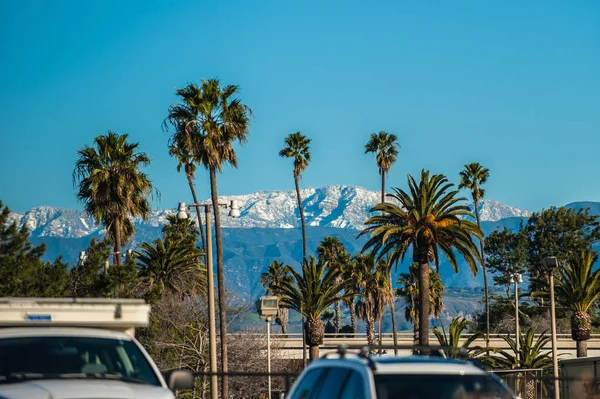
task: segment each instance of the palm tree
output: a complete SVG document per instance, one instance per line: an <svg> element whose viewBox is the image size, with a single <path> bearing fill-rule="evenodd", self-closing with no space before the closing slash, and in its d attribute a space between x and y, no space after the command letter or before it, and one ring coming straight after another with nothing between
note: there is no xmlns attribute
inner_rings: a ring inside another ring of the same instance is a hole
<svg viewBox="0 0 600 399"><path fill-rule="evenodd" d="M508 336L504 336L503 338L510 348L512 353L502 350L494 350L501 356L491 355L484 355L477 358L489 369L495 369L504 370L508 369L527 370L543 369L546 372L550 370L552 366L552 360L549 352L543 349L551 339L544 331L535 339L536 327L530 327L525 334L520 334L519 341L519 351L517 351L516 340ZM536 375L532 372L525 372L514 382L514 391L519 397L528 398L535 398L536 384L542 383L536 380Z"/></svg>
<svg viewBox="0 0 600 399"><path fill-rule="evenodd" d="M162 297L165 290L183 295L206 294L206 275L205 266L199 262L200 249L190 246L183 240L178 241L157 239L151 243L145 242L139 245L140 249L136 252L138 275L147 285L146 295L153 302Z"/></svg>
<svg viewBox="0 0 600 399"><path fill-rule="evenodd" d="M453 268L457 272L457 259L454 250L463 256L473 273L477 272L477 262L481 259L471 235L481 238L482 234L476 224L461 217L473 217L468 207L462 203L466 198L457 198L458 190L452 190L453 185L442 174L430 176L429 171L422 170L421 180L418 184L412 176L408 176L409 193L396 188L388 197L400 204L390 203L380 203L371 210L383 214L370 217L365 223L367 226L359 235L370 234L370 238L364 246L363 251L370 249L377 254L378 259L388 256L390 264L396 264L403 260L409 248L412 248L413 263L419 263L419 303L420 307L419 318L419 344L429 345L429 297L430 293L429 270L429 263L434 262L437 271L439 267L439 251L443 253Z"/></svg>
<svg viewBox="0 0 600 399"><path fill-rule="evenodd" d="M287 158L293 158L293 173L301 222L303 241L303 262L306 262L307 250L306 228L301 196L300 192L299 181L303 173L311 159L310 156L309 145L311 140L299 132L295 132L288 135L285 139L285 147L279 152L279 156Z"/></svg>
<svg viewBox="0 0 600 399"><path fill-rule="evenodd" d="M290 270L290 266L276 260L274 260L268 267L267 271L263 272L259 281L266 290L267 294L280 295L277 288L284 282L292 282L292 276ZM280 304L275 321L281 326L283 334L287 334L288 308L284 307Z"/></svg>
<svg viewBox="0 0 600 399"><path fill-rule="evenodd" d="M194 144L197 138L194 134L193 128L193 124L186 124L190 121L172 121L177 132L170 137L169 150L169 154L177 159L177 172L180 172L183 167L195 205L199 203L196 193L194 182L196 167L196 161L194 157ZM195 207L198 220L198 228L200 232L203 250L205 247L205 236L202 219L199 207ZM166 123L163 124L166 128Z"/></svg>
<svg viewBox="0 0 600 399"><path fill-rule="evenodd" d="M342 278L346 283L344 290L346 294L342 301L349 310L352 330L354 335L357 333L356 308L355 304L357 296L360 294L360 271L354 258L351 258L349 254L345 254L342 264L344 264L344 267L342 271Z"/></svg>
<svg viewBox="0 0 600 399"><path fill-rule="evenodd" d="M483 167L478 163L474 162L466 165L464 170L460 172L460 178L459 189L466 189L470 191L472 195L477 225L481 230L481 223L479 211L479 201L484 198L485 190L480 187L486 183L489 176L489 169ZM486 346L489 346L490 319L489 308L489 295L486 266L485 262L484 241L483 236L480 240L481 265L483 273L485 302L486 326L485 334Z"/></svg>
<svg viewBox="0 0 600 399"><path fill-rule="evenodd" d="M366 321L367 339L369 347L373 345L375 341L375 320L378 320L383 312L383 307L389 299L387 293L390 292L388 285L387 270L387 264L385 260L377 261L374 253L356 255L354 260L356 264L359 293L360 300L356 305L357 316Z"/></svg>
<svg viewBox="0 0 600 399"><path fill-rule="evenodd" d="M474 353L474 349L470 349L469 347L476 339L480 338L484 335L480 332L471 335L461 343L461 336L466 329L472 324L469 321L460 316L459 316L452 319L447 334L444 326L434 328L433 332L441 346L449 349L446 353L447 357L452 358L458 358L473 357Z"/></svg>
<svg viewBox="0 0 600 399"><path fill-rule="evenodd" d="M140 167L149 165L150 161L149 157L143 152L137 152L139 143L129 143L127 134L120 135L111 131L104 135L99 135L95 138L93 147L87 146L78 151L78 157L73 173L73 184L79 186L77 198L85 203L85 212L95 219L96 223L105 225L107 236L112 244L114 261L117 266L121 265L121 251L124 244L128 242L134 232L134 228L130 218L139 216L146 220L151 210L148 197L153 191L153 186L147 175L140 171Z"/></svg>
<svg viewBox="0 0 600 399"><path fill-rule="evenodd" d="M202 165L209 170L211 189L211 199L215 222L215 229L217 256L217 272L222 371L226 374L228 370L227 349L227 331L223 255L220 210L218 199L217 178L217 172L222 172L223 164L229 164L237 168L237 158L233 146L234 141L242 144L246 142L249 131L249 117L252 113L249 107L243 104L236 96L239 92L239 87L234 85L221 86L217 79L201 80L201 87L191 84L175 92L183 103L169 106L169 114L166 120L175 126L185 124L184 132L189 132L192 137L190 154L196 163ZM222 379L222 397L229 397L228 379L225 375Z"/></svg>
<svg viewBox="0 0 600 399"><path fill-rule="evenodd" d="M337 237L331 236L326 236L317 248L317 253L319 262L326 263L328 268L339 268L341 272L344 266L342 260L346 258L346 250L344 245ZM342 327L341 322L341 305L339 300L335 305L335 325L338 330ZM342 272L339 273L336 283L342 281Z"/></svg>
<svg viewBox="0 0 600 399"><path fill-rule="evenodd" d="M302 275L291 268L292 281L284 281L278 289L281 303L289 308L298 312L305 317L304 328L307 344L310 348L310 361L319 358L319 347L323 342L323 324L320 317L328 308L343 297L344 282L335 283L338 271L334 269L327 269L324 263L316 262L314 257L310 256L308 260L302 264Z"/></svg>
<svg viewBox="0 0 600 399"><path fill-rule="evenodd" d="M381 178L381 203L385 203L385 178L391 167L395 163L399 146L396 135L382 131L371 134L369 141L365 146L365 154L370 153L376 154L376 160ZM391 316L393 337L394 345L397 346L397 336L395 310L395 303L392 292L390 292L392 299L390 303L391 307ZM392 275L392 268L389 266L389 280L393 282ZM381 343L381 321L380 319L380 345ZM394 352L397 356L397 351L395 348ZM393 289L390 283L390 289Z"/></svg>
<svg viewBox="0 0 600 399"><path fill-rule="evenodd" d="M407 321L413 323L414 338L414 342L417 342L419 337L419 292L418 283L419 265L415 263L409 267L409 273L401 273L400 277L397 281L398 287L395 292L396 296L403 298L405 302L405 317ZM444 307L443 299L444 287L440 274L430 269L430 276L429 316L438 317L441 313Z"/></svg>
<svg viewBox="0 0 600 399"><path fill-rule="evenodd" d="M590 249L585 249L569 256L567 263L564 267L558 269L556 281L556 297L560 299L564 306L570 308L573 312L571 319L572 339L576 341L577 345L577 357L587 357L587 341L590 337L591 323L591 319L588 311L600 296L600 269L593 270L595 262L598 258L597 253Z"/></svg>

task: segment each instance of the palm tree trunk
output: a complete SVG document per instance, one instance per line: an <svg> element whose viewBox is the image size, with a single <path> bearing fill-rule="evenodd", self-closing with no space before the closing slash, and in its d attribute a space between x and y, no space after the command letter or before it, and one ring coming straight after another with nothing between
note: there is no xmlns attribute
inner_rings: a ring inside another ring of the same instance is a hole
<svg viewBox="0 0 600 399"><path fill-rule="evenodd" d="M485 261L484 248L484 238L480 239L481 263L483 273L484 285L485 304L486 324L486 333L485 337L486 343L486 347L489 347L490 318L489 307L489 293L487 277L487 273ZM479 212L478 207L478 198L474 195L474 202L475 212L477 224L481 231L481 224Z"/></svg>
<svg viewBox="0 0 600 399"><path fill-rule="evenodd" d="M422 255L419 267L419 302L420 307L419 312L419 344L425 346L429 345L429 325L430 303L429 299L430 295L429 264L422 261L423 257ZM419 252L427 251L427 257L429 252L425 249L418 249Z"/></svg>
<svg viewBox="0 0 600 399"><path fill-rule="evenodd" d="M121 265L121 237L120 226L118 218L115 221L113 226L114 230L114 235L115 241L113 247L113 259L114 263L117 267Z"/></svg>
<svg viewBox="0 0 600 399"><path fill-rule="evenodd" d="M366 320L367 340L369 346L373 345L375 341L375 321L371 311L369 310L367 314Z"/></svg>
<svg viewBox="0 0 600 399"><path fill-rule="evenodd" d="M306 322L304 327L306 332L306 341L309 347L310 361L315 360L319 358L319 347L323 342L324 330L322 321L318 318L315 319L307 317Z"/></svg>
<svg viewBox="0 0 600 399"><path fill-rule="evenodd" d="M198 228L201 235L202 247L205 253L206 251L205 242L205 236L201 214L199 208L201 208L197 206L195 207L198 220ZM196 195L195 188L192 175L187 171L187 164L186 167L186 175L191 192L194 203L197 204L199 203Z"/></svg>
<svg viewBox="0 0 600 399"><path fill-rule="evenodd" d="M276 320L281 327L282 329L282 334L286 335L287 333L287 327L289 316L289 310L288 308L280 307L278 311L277 319Z"/></svg>
<svg viewBox="0 0 600 399"><path fill-rule="evenodd" d="M341 305L340 301L337 301L335 306L336 316L336 328L338 332L341 328Z"/></svg>
<svg viewBox="0 0 600 399"><path fill-rule="evenodd" d="M397 337L397 333L395 312L395 308L393 288L393 280L391 266L390 267L390 271L389 275L390 283L391 296L392 300L390 304L391 314L392 329L394 346L394 354L398 355L397 345L398 345ZM381 197L381 202L384 203L385 201L385 173L382 171L380 171L382 176Z"/></svg>
<svg viewBox="0 0 600 399"><path fill-rule="evenodd" d="M420 332L419 324L419 320L418 311L417 314L417 318L416 316L413 320L413 341L414 343L418 343L419 339L419 330Z"/></svg>
<svg viewBox="0 0 600 399"><path fill-rule="evenodd" d="M217 255L217 269L218 291L219 313L220 331L221 353L222 373L228 373L227 343L227 333L226 310L224 278L223 252L220 216L220 209L218 201L217 181L215 167L210 169L211 196L215 221L215 231ZM229 398L228 381L227 375L224 375L221 380L222 398Z"/></svg>
<svg viewBox="0 0 600 399"><path fill-rule="evenodd" d="M395 298L392 283L392 275L391 266L390 268L390 277L389 275L390 281L391 300L390 304L391 316L392 328L394 347L394 354L398 356L397 344L398 346L397 335L396 327L395 304Z"/></svg>
<svg viewBox="0 0 600 399"><path fill-rule="evenodd" d="M306 261L307 257L307 246L306 229L303 209L302 202L299 185L299 181L298 176L294 176L297 198L301 222L303 241L303 256L302 263Z"/></svg>
<svg viewBox="0 0 600 399"><path fill-rule="evenodd" d="M382 355L382 351L381 347L383 344L383 337L382 326L383 312L379 317L378 323L379 325L379 332L378 343L380 347L377 354Z"/></svg>
<svg viewBox="0 0 600 399"><path fill-rule="evenodd" d="M576 341L576 346L577 356L578 358L583 357L587 357L587 340L580 340Z"/></svg>
<svg viewBox="0 0 600 399"><path fill-rule="evenodd" d="M353 301L350 307L349 307L351 322L351 324L354 336L357 334L357 327L356 314L356 310L354 301L354 297L353 300Z"/></svg>

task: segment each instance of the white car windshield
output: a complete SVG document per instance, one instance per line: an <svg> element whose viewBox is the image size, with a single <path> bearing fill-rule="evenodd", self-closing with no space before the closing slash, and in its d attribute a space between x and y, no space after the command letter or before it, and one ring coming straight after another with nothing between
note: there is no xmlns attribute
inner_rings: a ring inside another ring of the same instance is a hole
<svg viewBox="0 0 600 399"><path fill-rule="evenodd" d="M66 336L45 336L40 337L6 338L0 340L0 383L15 382L34 379L108 379L160 386L159 380L145 357L133 341L105 338Z"/></svg>

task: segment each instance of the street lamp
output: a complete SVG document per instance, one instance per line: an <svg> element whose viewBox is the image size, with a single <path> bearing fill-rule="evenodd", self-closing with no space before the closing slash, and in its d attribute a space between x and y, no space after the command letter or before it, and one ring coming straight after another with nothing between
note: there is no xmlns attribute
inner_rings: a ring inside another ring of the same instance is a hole
<svg viewBox="0 0 600 399"><path fill-rule="evenodd" d="M519 318L519 314L518 291L518 284L523 282L522 274L518 273L514 273L510 275L510 283L514 283L515 293L515 305L516 327L516 353L515 359L519 364L520 354L520 337Z"/></svg>
<svg viewBox="0 0 600 399"><path fill-rule="evenodd" d="M192 203L187 208L204 208L205 215L206 235L206 240L207 280L207 289L209 320L209 350L211 383L210 388L212 399L217 399L218 395L217 382L217 362L216 339L216 326L214 286L212 247L212 226L210 216L212 205L211 203L203 204ZM234 217L238 217L240 213L238 206L235 200L231 200L229 205L225 204L218 204L219 207L230 208L229 216ZM185 202L180 202L178 206L177 219L182 220L189 218L186 211L186 207ZM200 220L198 228L201 229Z"/></svg>
<svg viewBox="0 0 600 399"><path fill-rule="evenodd" d="M278 312L279 308L278 304L279 298L276 296L262 296L257 303L259 315L262 317L266 317L267 329L267 363L268 385L268 398L271 398L271 363L270 340L270 325L272 316L276 316Z"/></svg>
<svg viewBox="0 0 600 399"><path fill-rule="evenodd" d="M559 264L556 257L553 256L542 259L542 265L545 266L549 274L550 297L551 309L551 324L552 346L553 375L554 379L554 398L559 399L559 386L558 371L557 348L556 318L554 287L554 271L558 268Z"/></svg>

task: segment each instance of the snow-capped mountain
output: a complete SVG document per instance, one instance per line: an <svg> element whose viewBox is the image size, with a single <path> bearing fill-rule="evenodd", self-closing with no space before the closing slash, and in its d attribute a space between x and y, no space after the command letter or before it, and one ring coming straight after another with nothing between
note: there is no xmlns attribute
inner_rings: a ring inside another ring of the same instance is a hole
<svg viewBox="0 0 600 399"><path fill-rule="evenodd" d="M529 217L532 212L526 210L522 210L518 208L509 206L494 200L482 200L479 204L479 211L480 217L482 221L496 221L507 218L512 217ZM474 211L474 207L472 204L470 207L472 211Z"/></svg>
<svg viewBox="0 0 600 399"><path fill-rule="evenodd" d="M361 229L372 206L380 201L380 193L353 186L341 186L337 185L317 188L304 188L301 192L307 225L315 227L327 227L353 229ZM221 201L226 202L236 199L242 215L238 218L222 217L223 227L238 228L295 228L300 226L299 215L295 191L261 191L239 196L222 196ZM13 213L12 217L21 225L25 222L34 237L78 238L104 234L103 228L97 225L82 211L41 206L24 213ZM482 221L496 221L510 217L528 217L532 212L511 207L494 200L483 200L480 204L479 208ZM150 227L158 227L166 224L166 217L176 213L175 208L154 211L146 223L137 218L135 224ZM190 212L191 217L195 219L195 212Z"/></svg>

